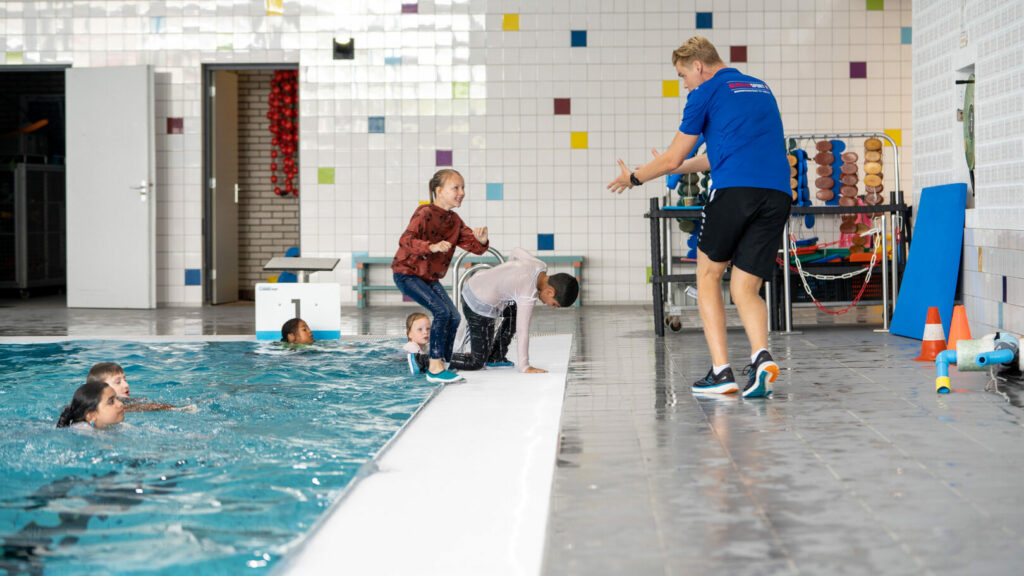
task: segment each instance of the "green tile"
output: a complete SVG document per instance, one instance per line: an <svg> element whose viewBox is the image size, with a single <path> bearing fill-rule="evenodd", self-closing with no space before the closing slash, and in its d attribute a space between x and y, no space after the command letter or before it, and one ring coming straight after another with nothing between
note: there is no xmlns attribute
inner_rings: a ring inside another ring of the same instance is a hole
<svg viewBox="0 0 1024 576"><path fill-rule="evenodd" d="M335 184L335 169L332 167L322 167L318 169L318 184Z"/></svg>
<svg viewBox="0 0 1024 576"><path fill-rule="evenodd" d="M23 64L23 53L20 51L7 51L6 54L6 64Z"/></svg>
<svg viewBox="0 0 1024 576"><path fill-rule="evenodd" d="M465 99L469 98L470 90L470 82L452 82L452 99Z"/></svg>
<svg viewBox="0 0 1024 576"><path fill-rule="evenodd" d="M880 11L884 10L884 0L866 0L866 10L871 11Z"/></svg>

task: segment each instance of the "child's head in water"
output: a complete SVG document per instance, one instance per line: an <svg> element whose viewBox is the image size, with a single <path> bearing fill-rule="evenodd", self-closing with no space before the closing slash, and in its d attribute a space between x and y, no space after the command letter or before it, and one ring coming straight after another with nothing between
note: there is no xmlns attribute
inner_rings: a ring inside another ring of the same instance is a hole
<svg viewBox="0 0 1024 576"><path fill-rule="evenodd" d="M81 422L87 423L96 428L102 428L122 422L124 418L124 407L113 388L104 382L93 380L79 387L75 392L71 403L66 406L59 417L57 424L57 428L66 427Z"/></svg>
<svg viewBox="0 0 1024 576"><path fill-rule="evenodd" d="M299 318L294 318L284 323L282 327L282 337L280 341L295 344L311 344L315 341L312 332L306 322Z"/></svg>
<svg viewBox="0 0 1024 576"><path fill-rule="evenodd" d="M410 342L417 344L422 348L426 346L429 340L431 327L431 323L429 318L426 314L417 312L409 315L406 320L407 336Z"/></svg>
<svg viewBox="0 0 1024 576"><path fill-rule="evenodd" d="M86 377L87 382L95 381L105 383L113 389L118 397L130 397L129 385L126 379L124 370L119 364L112 362L101 362L92 366Z"/></svg>

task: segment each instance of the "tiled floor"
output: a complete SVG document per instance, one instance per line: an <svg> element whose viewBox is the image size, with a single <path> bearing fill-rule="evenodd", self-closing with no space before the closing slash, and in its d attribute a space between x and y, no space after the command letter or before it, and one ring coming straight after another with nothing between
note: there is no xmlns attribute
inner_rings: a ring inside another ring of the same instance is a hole
<svg viewBox="0 0 1024 576"><path fill-rule="evenodd" d="M708 369L709 358L700 332L690 327L659 340L652 334L650 306L589 307L536 312L535 333L573 332L576 337L562 419L561 443L553 490L544 567L544 574L1016 574L1024 561L1024 415L1020 384L990 381L988 373L952 373L954 394L938 396L934 391L934 365L913 362L920 342L873 331L879 322L878 310L862 309L836 320L809 309L796 309L797 334L772 334L772 350L783 369L773 399L694 398L688 385ZM142 311L66 310L58 297L21 302L0 301L0 336L53 335L90 336L244 334L253 332L253 309L246 305ZM342 334L401 334L407 307L344 310ZM730 353L737 368L747 363L745 336L738 328L730 331ZM683 326L696 326L695 318L686 317Z"/></svg>

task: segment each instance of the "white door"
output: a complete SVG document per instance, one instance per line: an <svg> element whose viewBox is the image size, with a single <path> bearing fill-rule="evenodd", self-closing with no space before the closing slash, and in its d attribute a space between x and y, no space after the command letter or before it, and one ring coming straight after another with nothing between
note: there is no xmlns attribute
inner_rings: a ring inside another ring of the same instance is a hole
<svg viewBox="0 0 1024 576"><path fill-rule="evenodd" d="M212 173L214 177L211 183L212 204L212 256L210 280L213 284L212 305L238 301L238 92L237 88L238 76L235 71L215 71L212 92L213 104Z"/></svg>
<svg viewBox="0 0 1024 576"><path fill-rule="evenodd" d="M156 253L155 222L156 198L154 186L155 147L153 74L148 66L106 68L70 68L65 71L66 108L67 200L67 306L77 308L156 308Z"/></svg>

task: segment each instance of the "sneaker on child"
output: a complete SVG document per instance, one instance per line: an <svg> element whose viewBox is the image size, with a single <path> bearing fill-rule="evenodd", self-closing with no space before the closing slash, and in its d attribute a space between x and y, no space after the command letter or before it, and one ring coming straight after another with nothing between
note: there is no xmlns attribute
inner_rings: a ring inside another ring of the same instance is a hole
<svg viewBox="0 0 1024 576"><path fill-rule="evenodd" d="M428 382L440 384L446 384L465 381L463 377L455 373L448 370L444 370L439 373L435 374L428 371L426 377Z"/></svg>

